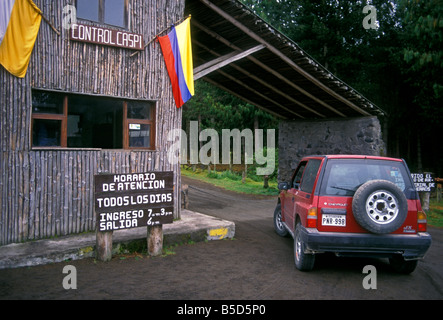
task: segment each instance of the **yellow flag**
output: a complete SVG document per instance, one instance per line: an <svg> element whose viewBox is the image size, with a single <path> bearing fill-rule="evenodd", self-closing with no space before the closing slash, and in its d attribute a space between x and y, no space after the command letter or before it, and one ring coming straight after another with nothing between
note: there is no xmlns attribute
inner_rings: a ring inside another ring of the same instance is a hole
<svg viewBox="0 0 443 320"><path fill-rule="evenodd" d="M26 73L30 58L39 29L42 17L40 9L34 4L32 0L1 0L0 5L0 64L12 74L23 79Z"/></svg>

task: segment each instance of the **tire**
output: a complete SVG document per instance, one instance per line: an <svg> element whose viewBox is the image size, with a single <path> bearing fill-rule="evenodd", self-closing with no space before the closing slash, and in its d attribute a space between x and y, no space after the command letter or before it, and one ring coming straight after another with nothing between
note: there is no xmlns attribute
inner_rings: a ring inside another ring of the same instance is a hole
<svg viewBox="0 0 443 320"><path fill-rule="evenodd" d="M413 272L416 268L418 263L418 260L413 260L407 261L401 256L395 256L397 257L390 258L389 261L390 265L395 272L402 274L409 274Z"/></svg>
<svg viewBox="0 0 443 320"><path fill-rule="evenodd" d="M300 223L298 223L295 230L294 237L294 253L295 265L298 270L303 271L310 271L313 269L315 261L315 254L306 254L304 251L305 245L302 239L301 234L301 229L302 227Z"/></svg>
<svg viewBox="0 0 443 320"><path fill-rule="evenodd" d="M376 234L383 234L390 233L401 227L407 216L408 209L407 200L403 192L392 182L385 180L372 180L365 183L358 188L354 195L352 203L352 208L355 220L364 228L369 231Z"/></svg>
<svg viewBox="0 0 443 320"><path fill-rule="evenodd" d="M274 223L274 227L275 231L278 235L282 237L286 237L288 235L288 231L287 230L283 224L281 214L281 204L279 203L276 207L274 213L274 217L273 219Z"/></svg>

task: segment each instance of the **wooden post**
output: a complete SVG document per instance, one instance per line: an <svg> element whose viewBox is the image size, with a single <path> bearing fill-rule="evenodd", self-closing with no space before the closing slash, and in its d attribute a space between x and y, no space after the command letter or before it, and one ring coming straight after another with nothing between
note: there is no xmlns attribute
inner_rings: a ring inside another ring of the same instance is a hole
<svg viewBox="0 0 443 320"><path fill-rule="evenodd" d="M97 230L96 235L96 259L102 261L110 261L112 257L112 239L113 231L109 231L103 232Z"/></svg>
<svg viewBox="0 0 443 320"><path fill-rule="evenodd" d="M429 185L429 190L421 193L420 196L421 200L422 208L425 212L429 212L430 208L430 200L431 188ZM427 185L431 182L431 174L433 173L428 172L424 172L423 174L425 178L425 181Z"/></svg>
<svg viewBox="0 0 443 320"><path fill-rule="evenodd" d="M96 230L96 259L100 261L105 261L103 262L110 261L112 258L112 245L113 231L103 231L105 232L99 231L98 221L97 223ZM100 175L105 175L109 173L107 170L101 172ZM94 216L97 217L97 214L94 209Z"/></svg>
<svg viewBox="0 0 443 320"><path fill-rule="evenodd" d="M162 254L163 240L163 234L162 225L157 225L155 226L148 226L147 229L147 242L148 254L151 256L158 256Z"/></svg>
<svg viewBox="0 0 443 320"><path fill-rule="evenodd" d="M434 178L434 179L436 183L436 198L437 202L440 202L442 198L442 187L443 179L441 178Z"/></svg>
<svg viewBox="0 0 443 320"><path fill-rule="evenodd" d="M430 192L426 191L427 192L419 192L421 200L422 209L427 213L429 212L430 208Z"/></svg>
<svg viewBox="0 0 443 320"><path fill-rule="evenodd" d="M184 209L188 209L189 205L188 191L188 187L190 187L186 184L183 184L182 187L182 206Z"/></svg>
<svg viewBox="0 0 443 320"><path fill-rule="evenodd" d="M269 189L269 184L268 180L269 182L269 177L268 175L264 175L264 183L263 188L267 189L268 187Z"/></svg>
<svg viewBox="0 0 443 320"><path fill-rule="evenodd" d="M440 183L437 184L436 192L437 192L436 196L437 202L441 202L440 201L442 197L442 184Z"/></svg>

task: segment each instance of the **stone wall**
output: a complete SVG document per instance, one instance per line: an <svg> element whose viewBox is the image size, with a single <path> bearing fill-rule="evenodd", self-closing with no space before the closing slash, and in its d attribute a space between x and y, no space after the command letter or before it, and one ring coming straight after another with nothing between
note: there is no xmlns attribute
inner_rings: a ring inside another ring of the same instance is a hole
<svg viewBox="0 0 443 320"><path fill-rule="evenodd" d="M309 155L338 154L384 155L385 150L385 146L383 141L380 123L377 117L363 117L361 118L302 121L280 121L279 130L279 139L278 143L279 151L279 164L278 181L289 181L294 170L302 157Z"/></svg>

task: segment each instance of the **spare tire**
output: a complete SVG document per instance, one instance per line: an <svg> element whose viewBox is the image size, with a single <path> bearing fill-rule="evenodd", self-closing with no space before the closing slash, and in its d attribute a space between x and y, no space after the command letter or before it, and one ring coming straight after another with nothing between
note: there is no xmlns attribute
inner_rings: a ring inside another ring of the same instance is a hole
<svg viewBox="0 0 443 320"><path fill-rule="evenodd" d="M398 229L404 222L407 216L408 208L407 200L402 190L393 183L386 180L372 180L365 183L358 188L353 197L352 206L354 217L361 226L372 233L381 234L390 233Z"/></svg>

